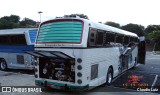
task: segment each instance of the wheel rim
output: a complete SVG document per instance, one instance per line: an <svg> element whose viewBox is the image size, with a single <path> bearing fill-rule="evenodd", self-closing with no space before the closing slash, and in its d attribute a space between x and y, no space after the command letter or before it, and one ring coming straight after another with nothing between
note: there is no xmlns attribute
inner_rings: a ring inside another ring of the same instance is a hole
<svg viewBox="0 0 160 95"><path fill-rule="evenodd" d="M1 69L4 69L2 70L6 69L6 65L5 62L1 62Z"/></svg>
<svg viewBox="0 0 160 95"><path fill-rule="evenodd" d="M108 83L111 83L112 79L112 76L110 72L108 75Z"/></svg>

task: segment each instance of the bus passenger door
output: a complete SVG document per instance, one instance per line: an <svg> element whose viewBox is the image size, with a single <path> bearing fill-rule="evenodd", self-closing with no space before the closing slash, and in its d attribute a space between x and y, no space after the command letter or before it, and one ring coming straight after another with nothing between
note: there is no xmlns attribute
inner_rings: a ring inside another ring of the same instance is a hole
<svg viewBox="0 0 160 95"><path fill-rule="evenodd" d="M139 44L138 49L138 61L136 61L140 64L145 64L145 58L146 52L145 43L146 45L145 41L141 41Z"/></svg>

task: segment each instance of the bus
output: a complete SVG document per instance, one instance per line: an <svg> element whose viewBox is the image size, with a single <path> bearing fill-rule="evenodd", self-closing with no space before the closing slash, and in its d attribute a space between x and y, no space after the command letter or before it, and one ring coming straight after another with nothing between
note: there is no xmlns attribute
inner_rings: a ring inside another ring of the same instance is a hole
<svg viewBox="0 0 160 95"><path fill-rule="evenodd" d="M33 70L34 68L34 60L33 56L30 55L25 53L24 51L29 50L34 50L34 45L36 37L37 31L37 29L35 28L16 28L14 29L8 29L0 30L0 69L3 70L7 70L8 68L15 69L26 69Z"/></svg>
<svg viewBox="0 0 160 95"><path fill-rule="evenodd" d="M115 77L119 75L123 72L131 68L136 66L140 58L141 64L145 64L145 59L142 54L143 52L145 56L144 47L145 44L141 45L139 38L136 34L123 30L106 25L100 23L96 23L86 19L80 18L58 18L46 21L40 24L37 35L35 46L35 51L27 51L25 52L34 56L35 56L35 85L40 86L54 88L58 89L77 90L87 90L105 84L110 85ZM144 49L138 49L142 47ZM140 56L137 54L141 54Z"/></svg>

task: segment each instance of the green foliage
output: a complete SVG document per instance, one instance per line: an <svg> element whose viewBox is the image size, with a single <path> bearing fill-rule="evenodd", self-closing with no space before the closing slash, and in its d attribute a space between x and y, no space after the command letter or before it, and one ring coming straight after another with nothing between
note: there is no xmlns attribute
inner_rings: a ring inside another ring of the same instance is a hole
<svg viewBox="0 0 160 95"><path fill-rule="evenodd" d="M156 31L151 32L153 33L148 33L146 36L147 39L151 39L149 40L153 42L151 43L154 43L155 47L154 48L155 51L160 51L160 30Z"/></svg>
<svg viewBox="0 0 160 95"><path fill-rule="evenodd" d="M5 16L1 18L0 19L0 29L7 29L16 28L20 25L19 24L20 17L15 15L10 15L12 16Z"/></svg>
<svg viewBox="0 0 160 95"><path fill-rule="evenodd" d="M153 31L153 32L146 35L147 38L150 39L159 39L160 41L160 30L158 31Z"/></svg>
<svg viewBox="0 0 160 95"><path fill-rule="evenodd" d="M139 36L144 36L144 26L136 24L134 24L130 23L130 24L125 25L120 28L123 29L127 31L129 31L135 33Z"/></svg>
<svg viewBox="0 0 160 95"><path fill-rule="evenodd" d="M120 24L118 23L114 23L116 22L108 21L110 22L106 22L105 24L111 26L118 28L120 28Z"/></svg>
<svg viewBox="0 0 160 95"><path fill-rule="evenodd" d="M11 15L9 16L5 16L0 18L0 29L9 29L16 28L29 27L27 28L31 27L35 27L33 26L37 23L36 22L28 18L24 18L21 22L20 20L20 17L16 15Z"/></svg>
<svg viewBox="0 0 160 95"><path fill-rule="evenodd" d="M21 26L24 27L34 27L36 24L36 22L28 18L24 18L20 23Z"/></svg>
<svg viewBox="0 0 160 95"><path fill-rule="evenodd" d="M80 18L89 19L87 15L81 14L71 14L69 15L64 15L64 17L74 17L79 16Z"/></svg>
<svg viewBox="0 0 160 95"><path fill-rule="evenodd" d="M146 29L145 28L145 32L146 34L151 33L154 31L156 31L160 30L160 25L148 25Z"/></svg>
<svg viewBox="0 0 160 95"><path fill-rule="evenodd" d="M20 19L20 17L15 15L11 15L9 16L5 16L0 19L1 20L5 20L9 22L18 23Z"/></svg>

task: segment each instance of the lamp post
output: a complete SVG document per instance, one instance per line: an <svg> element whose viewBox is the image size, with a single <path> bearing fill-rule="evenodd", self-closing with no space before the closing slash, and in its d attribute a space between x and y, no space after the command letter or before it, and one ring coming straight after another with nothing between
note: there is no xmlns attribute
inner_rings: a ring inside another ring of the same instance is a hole
<svg viewBox="0 0 160 95"><path fill-rule="evenodd" d="M38 12L40 16L40 24L41 22L41 13L44 13L41 11Z"/></svg>

